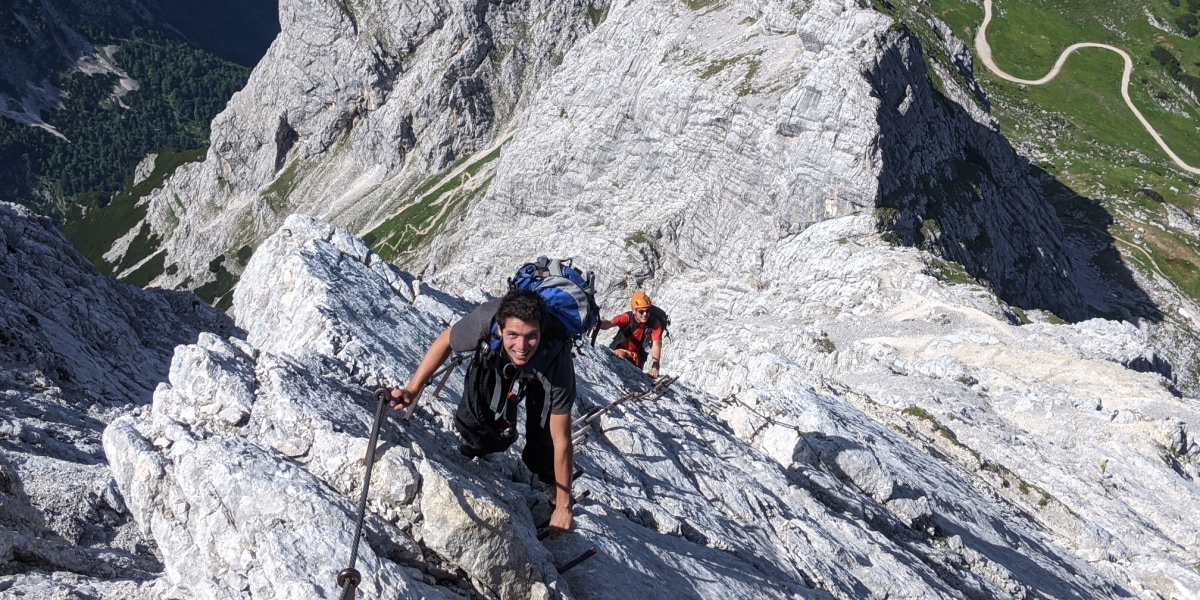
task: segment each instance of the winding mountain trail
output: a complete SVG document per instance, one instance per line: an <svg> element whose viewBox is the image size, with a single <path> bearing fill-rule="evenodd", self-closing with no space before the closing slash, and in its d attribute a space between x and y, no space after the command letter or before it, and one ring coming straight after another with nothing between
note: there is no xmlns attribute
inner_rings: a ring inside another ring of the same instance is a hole
<svg viewBox="0 0 1200 600"><path fill-rule="evenodd" d="M1010 75L999 68L993 60L990 46L986 38L987 28L992 18L992 0L984 0L984 18L975 37L975 51L987 69L997 76L1010 82L1028 85L1043 85L1054 79L1059 73L1070 54L1082 48L1100 48L1115 52L1123 58L1124 64L1121 85L1121 94L1126 104L1150 135L1179 168L1193 174L1200 174L1200 168L1189 165L1176 155L1133 103L1129 95L1129 84L1133 68L1132 59L1126 52L1111 45L1087 42L1073 44L1063 51L1050 71L1040 79L1034 80L1021 79Z"/></svg>

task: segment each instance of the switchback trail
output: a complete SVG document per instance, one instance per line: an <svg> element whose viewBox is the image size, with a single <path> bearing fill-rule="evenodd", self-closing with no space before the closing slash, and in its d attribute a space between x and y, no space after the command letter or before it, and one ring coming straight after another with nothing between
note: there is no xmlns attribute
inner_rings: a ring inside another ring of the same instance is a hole
<svg viewBox="0 0 1200 600"><path fill-rule="evenodd" d="M1022 79L1009 75L998 67L993 60L990 46L986 38L987 28L992 18L992 0L984 0L984 18L975 37L975 49L981 61L993 74L1007 81L1027 85L1043 85L1054 79L1071 53L1082 48L1099 48L1115 52L1123 58L1124 64L1121 85L1121 94L1128 107L1156 142L1178 167L1192 174L1200 174L1200 169L1188 164L1175 154L1133 103L1129 95L1129 85L1133 68L1132 59L1126 52L1111 45L1087 42L1073 44L1063 51L1048 74L1037 80Z"/></svg>

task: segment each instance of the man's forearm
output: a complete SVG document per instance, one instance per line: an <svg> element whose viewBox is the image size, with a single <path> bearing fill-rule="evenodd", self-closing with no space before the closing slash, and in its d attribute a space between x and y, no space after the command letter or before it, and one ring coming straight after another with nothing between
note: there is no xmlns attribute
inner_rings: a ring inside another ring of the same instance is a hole
<svg viewBox="0 0 1200 600"><path fill-rule="evenodd" d="M554 474L557 487L556 502L558 506L570 506L571 498L571 480L573 472L573 445L570 433L570 414L552 414L550 418L550 426L554 452Z"/></svg>
<svg viewBox="0 0 1200 600"><path fill-rule="evenodd" d="M571 483L573 464L573 446L570 433L571 414L551 414L549 427L553 443L554 474L556 486L555 508L551 516L550 530L552 535L570 530L573 522L571 490Z"/></svg>
<svg viewBox="0 0 1200 600"><path fill-rule="evenodd" d="M555 477L557 488L557 506L569 506L572 501L571 494L571 480L573 472L573 443L568 435L562 443L556 440L554 446L554 461Z"/></svg>
<svg viewBox="0 0 1200 600"><path fill-rule="evenodd" d="M451 350L449 339L450 335L450 328L446 328L434 341L429 347L406 387L410 393L417 393L427 384L440 365L444 363Z"/></svg>

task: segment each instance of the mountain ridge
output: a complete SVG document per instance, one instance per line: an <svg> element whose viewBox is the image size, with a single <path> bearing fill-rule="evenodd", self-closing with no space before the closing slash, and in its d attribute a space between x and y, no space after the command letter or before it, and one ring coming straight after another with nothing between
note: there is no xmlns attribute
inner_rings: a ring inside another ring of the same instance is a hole
<svg viewBox="0 0 1200 600"><path fill-rule="evenodd" d="M567 258L600 274L598 299L605 315L625 310L630 292L641 288L673 315L662 372L681 377L668 396L608 413L586 434L575 533L541 544L535 526L548 510L543 494L511 453L471 462L458 453L451 415L463 381L454 373L442 398L426 398L410 422L390 414L371 487L361 558L365 593L400 597L673 598L1165 598L1200 594L1196 530L1200 447L1192 436L1200 408L1186 385L1194 364L1186 343L1169 339L1175 307L1150 302L1140 274L1097 265L1106 230L1081 241L1078 224L1100 218L1088 205L1056 212L1057 190L1001 136L958 39L925 49L905 26L856 2L661 2L568 6L542 2L456 6L283 2L283 31L247 86L214 123L215 142L205 161L183 166L148 197L146 231L162 238L144 256L114 248L128 266L162 257L159 285L197 287L227 306L237 330L188 329L147 404L113 393L113 408L78 443L105 447L91 474L94 495L62 493L48 476L77 458L47 440L36 409L64 395L44 363L13 367L50 383L17 386L12 397L35 410L6 414L0 451L18 475L4 479L17 530L77 537L48 498L72 497L71 514L107 514L112 522L78 545L85 551L117 542L129 555L80 574L71 562L41 558L28 536L13 543L13 557L35 556L0 578L3 590L117 597L332 597L351 544L375 389L405 383L430 340L477 303L502 293L513 267L541 254ZM576 350L581 412L648 385L643 375L599 345ZM563 574L555 567L590 544L598 556ZM930 67L926 51L954 57ZM53 282L55 269L28 269Z"/></svg>
<svg viewBox="0 0 1200 600"><path fill-rule="evenodd" d="M1172 589L1200 589L1200 575L1188 566L1200 448L1187 432L1199 414L1193 400L1175 398L1162 386L1163 376L1124 367L1153 359L1153 350L1134 326L1098 320L1072 325L1010 325L1003 305L978 287L942 283L925 273L920 251L891 247L850 217L824 221L801 234L803 269L823 283L794 307L798 313L840 304L848 317L822 323L828 343L798 344L757 319L742 325L761 342L731 356L726 335L684 332L670 342L664 367L683 377L665 398L629 405L596 421L584 444L576 493L591 492L577 508L577 532L542 546L533 525L549 507L513 453L473 462L459 455L451 421L462 378L452 375L444 398L426 398L411 422L391 417L383 430L358 566L364 573L363 593L423 597L614 598L649 589L664 597L1076 597L1168 597ZM405 382L432 336L473 306L387 264L346 231L297 214L261 246L236 288L232 313L241 332L231 337L203 333L175 350L167 380L156 387L151 405L114 413L102 436L107 465L119 494L105 506L138 530L163 572L47 579L36 570L0 577L0 587L36 595L86 587L102 597L224 596L246 590L255 598L335 597L334 577L349 551L371 417L370 389ZM581 348L576 357L581 413L650 382L603 348ZM553 566L595 544L601 554L562 575ZM6 460L26 461L32 452L57 453L43 443L20 449L0 440ZM41 487L52 473L22 471L26 488ZM28 429L37 417L12 415L5 422ZM726 355L727 367L713 371L711 351ZM38 506L10 492L11 506ZM882 256L898 268L877 272Z"/></svg>

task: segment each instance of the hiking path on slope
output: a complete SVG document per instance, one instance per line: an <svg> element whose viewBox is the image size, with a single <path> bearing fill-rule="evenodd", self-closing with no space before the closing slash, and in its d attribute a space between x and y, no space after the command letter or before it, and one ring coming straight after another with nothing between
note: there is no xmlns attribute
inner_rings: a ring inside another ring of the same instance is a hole
<svg viewBox="0 0 1200 600"><path fill-rule="evenodd" d="M1129 94L1129 87L1134 63L1128 53L1111 45L1089 42L1076 43L1066 48L1061 54L1050 71L1040 79L1032 80L1017 78L1001 70L993 60L991 49L986 37L987 28L992 18L992 0L984 0L984 18L975 37L975 49L980 59L988 70L998 77L1007 81L1027 85L1043 85L1053 80L1059 73L1071 53L1083 48L1099 48L1112 51L1121 56L1124 62L1121 86L1121 94L1126 104L1138 120L1156 142L1178 167L1191 174L1200 174L1200 168L1189 165L1176 155L1133 103Z"/></svg>

